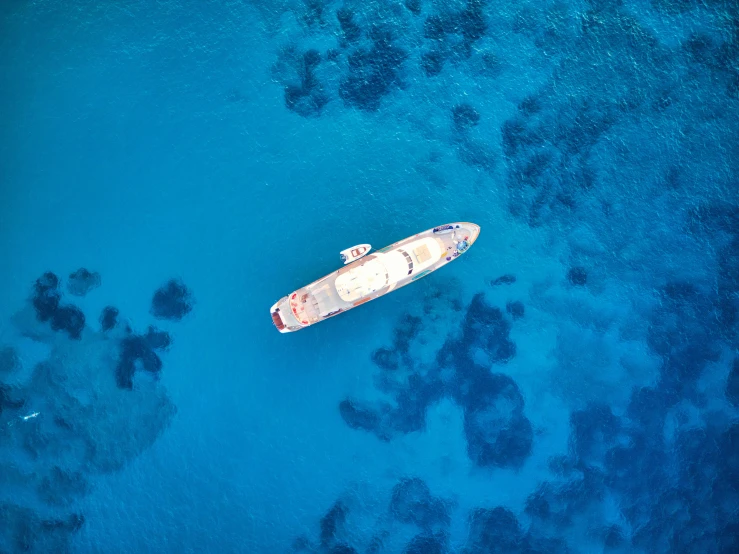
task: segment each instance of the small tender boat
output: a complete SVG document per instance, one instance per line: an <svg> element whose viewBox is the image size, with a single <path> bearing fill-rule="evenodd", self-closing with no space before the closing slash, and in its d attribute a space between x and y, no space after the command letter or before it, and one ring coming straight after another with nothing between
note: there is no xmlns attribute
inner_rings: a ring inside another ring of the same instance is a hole
<svg viewBox="0 0 739 554"><path fill-rule="evenodd" d="M340 252L340 256L344 265L348 264L364 256L369 252L371 248L371 244L361 244L344 250Z"/></svg>
<svg viewBox="0 0 739 554"><path fill-rule="evenodd" d="M360 244L340 252L344 267L282 298L270 308L273 323L281 333L293 332L322 321L384 295L421 278L452 261L469 249L479 236L480 227L474 223L460 222L444 225L422 232L370 253L371 244Z"/></svg>

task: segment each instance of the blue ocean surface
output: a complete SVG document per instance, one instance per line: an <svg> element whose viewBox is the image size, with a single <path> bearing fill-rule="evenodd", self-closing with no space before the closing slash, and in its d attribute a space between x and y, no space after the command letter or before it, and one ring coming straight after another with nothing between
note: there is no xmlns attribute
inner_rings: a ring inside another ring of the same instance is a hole
<svg viewBox="0 0 739 554"><path fill-rule="evenodd" d="M731 0L264 0L117 0L3 0L0 11L0 553L147 553L478 554L487 553L736 553L739 545L739 4ZM377 248L453 220L480 224L481 236L455 263L381 299L296 333L278 334L268 310L280 297L340 267L339 251L365 241Z"/></svg>

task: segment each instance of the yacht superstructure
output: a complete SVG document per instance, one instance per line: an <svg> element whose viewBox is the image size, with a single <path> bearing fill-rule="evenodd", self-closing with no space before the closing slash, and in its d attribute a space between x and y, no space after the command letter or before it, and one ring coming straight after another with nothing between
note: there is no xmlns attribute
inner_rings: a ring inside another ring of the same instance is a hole
<svg viewBox="0 0 739 554"><path fill-rule="evenodd" d="M433 228L402 240L371 253L371 245L363 244L343 250L341 254L344 267L287 295L274 304L270 310L273 323L281 333L293 332L322 321L384 295L421 278L452 261L468 250L479 236L480 227L474 223L458 222Z"/></svg>

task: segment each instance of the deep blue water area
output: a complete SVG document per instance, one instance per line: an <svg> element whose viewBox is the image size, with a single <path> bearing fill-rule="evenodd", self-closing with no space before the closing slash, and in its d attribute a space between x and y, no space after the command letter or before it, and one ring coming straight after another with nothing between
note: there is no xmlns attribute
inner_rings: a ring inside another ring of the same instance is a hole
<svg viewBox="0 0 739 554"><path fill-rule="evenodd" d="M309 553L313 554L652 553L739 553L739 4L730 0L390 0L160 1L4 0L0 10L0 553ZM339 250L367 241L377 248L452 220L481 225L480 239L453 264L399 291L298 333L278 334L267 312L277 299L339 267Z"/></svg>

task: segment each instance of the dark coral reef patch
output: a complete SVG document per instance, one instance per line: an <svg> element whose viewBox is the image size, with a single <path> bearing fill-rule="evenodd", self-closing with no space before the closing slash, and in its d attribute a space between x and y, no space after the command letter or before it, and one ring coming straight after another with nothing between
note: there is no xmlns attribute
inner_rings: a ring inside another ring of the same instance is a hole
<svg viewBox="0 0 739 554"><path fill-rule="evenodd" d="M510 325L499 309L486 303L482 294L477 294L468 307L459 332L447 337L431 366L417 367L410 353L411 344L423 334L423 319L416 316L406 315L401 318L395 333L392 347L383 347L372 353L372 360L383 372L378 381L379 388L392 396L392 401L369 404L355 399L345 399L339 406L340 415L351 428L371 432L385 442L396 436L425 429L427 409L443 398L450 398L463 409L465 433L469 458L479 466L520 468L531 453L533 438L532 426L524 412L524 400L515 381L504 373L495 373L475 360L485 359L489 364L503 365L516 355L516 345L509 339ZM453 310L456 303L450 302Z"/></svg>
<svg viewBox="0 0 739 554"><path fill-rule="evenodd" d="M194 301L191 293L187 286L179 279L171 279L156 291L152 299L150 312L157 318L161 319L176 320L180 320L192 311Z"/></svg>

